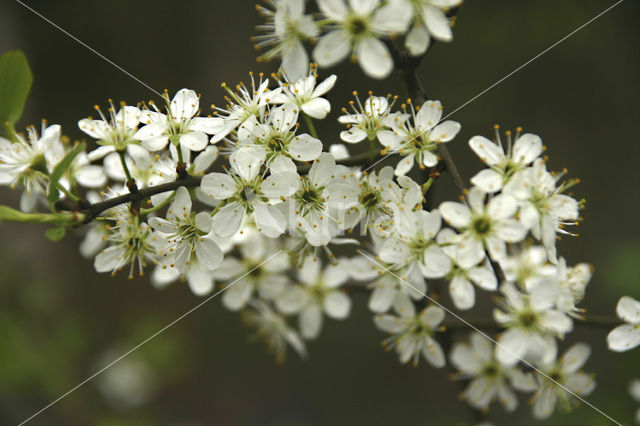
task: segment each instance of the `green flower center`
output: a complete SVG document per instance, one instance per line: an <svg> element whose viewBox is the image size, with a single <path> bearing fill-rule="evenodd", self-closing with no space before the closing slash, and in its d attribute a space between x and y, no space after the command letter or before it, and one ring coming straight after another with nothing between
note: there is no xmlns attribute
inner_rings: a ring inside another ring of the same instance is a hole
<svg viewBox="0 0 640 426"><path fill-rule="evenodd" d="M346 22L346 29L349 34L354 38L358 38L363 36L369 32L369 23L364 17L356 15L352 15Z"/></svg>
<svg viewBox="0 0 640 426"><path fill-rule="evenodd" d="M477 217L472 220L471 227L472 231L476 234L476 236L482 239L490 234L493 228L493 224L489 217L483 215Z"/></svg>

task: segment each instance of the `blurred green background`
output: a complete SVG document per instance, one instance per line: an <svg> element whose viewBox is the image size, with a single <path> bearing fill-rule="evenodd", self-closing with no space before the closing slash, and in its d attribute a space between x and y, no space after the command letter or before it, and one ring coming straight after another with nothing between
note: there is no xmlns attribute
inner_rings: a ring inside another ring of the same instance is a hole
<svg viewBox="0 0 640 426"><path fill-rule="evenodd" d="M352 317L341 323L328 320L319 340L310 344L311 358L304 362L291 353L285 365L276 365L261 345L246 341L250 331L215 299L34 419L33 425L360 425L474 424L479 416L456 399L462 384L446 380L449 372L436 370L422 362L418 368L399 365L395 356L384 352L379 343L384 336L374 329L364 295L356 294ZM586 260L597 268L584 303L592 314L613 315L618 298L624 294L640 298L638 138L640 58L638 54L640 3L628 0L451 117L464 126L449 148L467 180L481 167L465 142L476 133L491 136L494 122L507 129L520 125L544 138L552 169L569 168L569 176L583 179L574 192L588 201L579 238L563 239L559 248L570 264ZM78 253L79 234L53 244L43 237L44 227L7 223L0 226L0 424L17 424L201 301L179 283L160 291L153 289L146 278L129 281L123 276L98 275ZM248 70L271 72L277 64L257 64L249 38L259 20L252 1L163 1L115 0L104 2L31 0L26 3L155 89L174 91L186 86L202 93L202 105L223 104L220 83L246 80ZM610 0L556 0L520 1L467 1L458 16L454 43L434 45L420 71L429 98L442 100L446 114L614 3ZM41 117L62 125L65 133L74 138L82 137L76 121L91 114L94 103L105 105L108 98L134 103L156 95L14 1L0 3L0 51L24 49L32 65L35 81L22 124L38 123ZM587 399L617 420L630 423L638 404L630 399L626 388L632 377L640 377L639 350L616 355L605 348L606 329L579 327L561 346L584 340L592 344L594 353L584 369L597 373L598 389ZM357 66L347 63L319 74L338 73L339 81L329 97L335 109L319 129L327 144L338 142L337 116L353 89L407 95L397 75L381 82L365 79ZM607 425L596 412L582 405L570 414L558 414L544 424ZM485 418L497 424L534 424L523 396L516 414L507 415L496 405ZM453 199L455 191L445 176L436 184L436 200ZM1 204L17 206L18 192L0 191ZM478 317L483 307L462 316ZM109 382L124 387L118 393Z"/></svg>

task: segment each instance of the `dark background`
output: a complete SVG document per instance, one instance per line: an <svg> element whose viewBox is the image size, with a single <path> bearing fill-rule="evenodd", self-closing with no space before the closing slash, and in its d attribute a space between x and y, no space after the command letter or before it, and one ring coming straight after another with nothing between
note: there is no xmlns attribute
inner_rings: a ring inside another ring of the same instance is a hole
<svg viewBox="0 0 640 426"><path fill-rule="evenodd" d="M463 385L447 380L448 370L439 371L423 363L417 368L399 365L395 355L383 352L379 343L384 336L374 329L364 295L355 295L353 314L344 323L328 320L319 341L310 343L311 359L302 362L292 353L284 365L276 366L260 344L246 342L251 331L242 326L237 315L224 310L215 299L133 353L127 361L145 364L149 392L141 405L129 408L107 401L99 390L100 378L88 383L34 419L31 424L231 425L474 424L478 417L456 398ZM579 237L562 240L559 251L573 264L584 260L597 267L584 304L592 314L613 315L618 298L624 294L640 298L640 241L638 233L638 150L639 3L626 1L451 117L463 125L460 135L448 146L467 180L482 166L465 144L475 134L491 135L494 122L506 129L520 125L544 138L552 169L569 168L569 176L583 179L575 194L588 200ZM53 244L43 237L44 228L28 224L4 223L0 229L0 424L17 424L162 327L201 301L178 283L158 292L146 280L100 275L78 253L79 234ZM30 6L157 90L187 87L202 93L202 105L223 104L220 83L246 80L248 70L272 72L276 64L257 64L249 38L259 20L252 1L114 1L95 2L77 1L27 1ZM425 60L420 72L429 97L441 100L448 113L614 3L610 0L467 1L459 14L452 44L436 44ZM94 103L105 105L108 98L130 102L153 99L156 95L19 4L5 0L0 5L0 51L24 49L36 76L22 125L38 123L41 117L60 124L71 138L82 138L75 122L91 114ZM640 376L638 350L614 355L604 347L607 329L580 327L562 343L562 350L575 341L591 342L594 353L584 369L597 373L598 386L588 400L619 421L630 422L638 404L630 399L626 388L631 378ZM329 97L335 109L319 129L327 144L338 142L337 111L348 102L352 89L407 95L397 75L380 82L364 78L357 66L347 63L320 75L336 72L340 79ZM545 424L606 424L605 419L584 405L569 414L559 414ZM524 395L517 412L509 417L496 405L486 418L497 424L534 424ZM445 176L434 189L438 201L455 198L455 191ZM17 206L18 192L0 191L1 203ZM477 318L479 310L462 315Z"/></svg>

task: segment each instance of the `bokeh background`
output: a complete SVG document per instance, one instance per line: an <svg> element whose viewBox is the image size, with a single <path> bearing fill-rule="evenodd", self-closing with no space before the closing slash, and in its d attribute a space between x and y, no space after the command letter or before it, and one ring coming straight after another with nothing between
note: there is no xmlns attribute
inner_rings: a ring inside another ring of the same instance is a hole
<svg viewBox="0 0 640 426"><path fill-rule="evenodd" d="M423 363L417 368L399 365L395 356L380 349L382 334L374 329L364 295L356 294L353 314L345 322L328 321L319 340L310 344L311 357L303 362L292 353L285 364L276 366L262 345L248 341L249 331L215 299L34 419L33 425L362 425L473 424L482 417L455 399L463 385L447 380L448 370L438 371ZM563 239L559 248L570 264L586 260L597 268L584 303L591 314L612 316L620 295L640 296L638 139L640 58L638 54L640 3L628 0L452 116L464 126L450 148L467 180L481 167L465 142L476 133L491 136L494 122L510 129L520 125L544 138L552 169L568 168L569 176L583 179L574 192L588 201L579 238ZM79 233L54 244L43 237L44 228L28 224L3 223L0 228L0 425L20 422L198 303L185 285L175 284L159 292L146 280L95 274L91 263L78 254ZM246 80L248 70L274 72L276 64L257 64L249 37L260 20L251 1L163 1L117 0L98 2L28 0L27 4L157 90L187 87L202 93L202 105L223 104L220 83ZM443 101L446 114L611 5L614 0L467 1L458 16L454 43L435 45L419 70L429 97ZM22 124L38 123L41 117L60 124L71 138L83 137L75 122L91 114L94 103L104 105L108 97L133 103L154 98L153 93L16 2L0 3L0 51L24 49L36 77ZM582 327L568 336L561 348L579 340L591 343L594 351L585 369L597 373L598 387L588 400L618 420L629 423L637 406L626 390L631 377L640 377L639 350L619 355L605 350L606 329ZM366 79L355 65L347 63L329 71L340 75L330 97L335 109L319 129L327 144L338 142L338 109L349 101L352 89L406 95L400 79L395 75L383 82ZM607 425L606 419L583 405L569 414L558 414L544 424ZM523 396L517 413L506 416L497 405L484 418L498 424L534 424ZM435 186L436 202L456 196L446 176ZM17 206L18 192L0 191L1 204ZM481 305L466 317L477 317L487 311Z"/></svg>

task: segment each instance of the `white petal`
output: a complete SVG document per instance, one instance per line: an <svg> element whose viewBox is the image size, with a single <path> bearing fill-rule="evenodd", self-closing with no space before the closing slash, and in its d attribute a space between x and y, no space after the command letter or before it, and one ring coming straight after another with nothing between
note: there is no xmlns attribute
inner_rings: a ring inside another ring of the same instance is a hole
<svg viewBox="0 0 640 426"><path fill-rule="evenodd" d="M312 304L302 310L300 314L299 321L301 333L304 338L309 339L313 339L317 338L321 330L322 326L322 313L319 306Z"/></svg>
<svg viewBox="0 0 640 426"><path fill-rule="evenodd" d="M224 200L234 195L237 191L235 181L228 174L214 172L206 175L202 178L201 185L201 189L205 194L217 199Z"/></svg>
<svg viewBox="0 0 640 426"><path fill-rule="evenodd" d="M260 202L254 204L254 210L256 225L258 226L258 230L271 238L276 238L284 232L286 225L286 220L284 216L276 206L268 206L266 203Z"/></svg>
<svg viewBox="0 0 640 426"><path fill-rule="evenodd" d="M450 283L449 288L451 297L457 309L464 310L472 308L475 303L475 292L472 284L465 278L460 276L455 276Z"/></svg>
<svg viewBox="0 0 640 426"><path fill-rule="evenodd" d="M509 329L498 338L498 344L496 347L496 357L501 364L508 366L512 366L522 359L526 352L528 347L528 336L519 330L515 329Z"/></svg>
<svg viewBox="0 0 640 426"><path fill-rule="evenodd" d="M502 148L495 143L482 136L474 136L469 141L469 145L471 148L482 161L488 165L495 165L502 161L505 156Z"/></svg>
<svg viewBox="0 0 640 426"><path fill-rule="evenodd" d="M423 8L423 15L425 23L433 37L441 41L450 41L453 37L451 28L449 24L449 21L443 11L433 6L425 5Z"/></svg>
<svg viewBox="0 0 640 426"><path fill-rule="evenodd" d="M503 178L501 174L493 170L489 169L484 169L471 178L471 183L484 191L488 193L492 193L496 192L502 188L503 184Z"/></svg>
<svg viewBox="0 0 640 426"><path fill-rule="evenodd" d="M187 273L187 281L190 288L193 293L198 296L203 296L209 293L213 290L214 282L213 276L209 271L198 264L192 264Z"/></svg>
<svg viewBox="0 0 640 426"><path fill-rule="evenodd" d="M329 101L323 98L313 98L303 104L301 108L304 113L313 118L320 119L324 119L331 109Z"/></svg>
<svg viewBox="0 0 640 426"><path fill-rule="evenodd" d="M405 39L405 46L409 51L411 55L415 56L419 56L425 53L430 43L430 37L425 26L421 22L413 25L413 26L407 35Z"/></svg>
<svg viewBox="0 0 640 426"><path fill-rule="evenodd" d="M437 142L447 142L453 139L457 135L461 128L460 123L451 120L447 120L439 124L431 131L430 136L430 140Z"/></svg>
<svg viewBox="0 0 640 426"><path fill-rule="evenodd" d="M223 253L216 243L211 239L203 236L200 241L196 245L196 256L200 264L212 272L221 265L223 258Z"/></svg>
<svg viewBox="0 0 640 426"><path fill-rule="evenodd" d="M204 149L209 143L209 139L206 134L200 131L191 131L191 132L181 135L180 140L180 144L185 147L193 151L200 151Z"/></svg>
<svg viewBox="0 0 640 426"><path fill-rule="evenodd" d="M414 154L410 154L400 160L396 166L395 171L395 175L398 176L403 176L407 173L413 168L414 162Z"/></svg>
<svg viewBox="0 0 640 426"><path fill-rule="evenodd" d="M359 42L356 48L356 53L359 63L366 75L374 78L381 79L387 77L393 69L393 60L387 48L382 41L374 37L367 37Z"/></svg>
<svg viewBox="0 0 640 426"><path fill-rule="evenodd" d="M224 120L220 117L195 117L190 121L189 129L193 131L197 131L205 133L211 135L218 133L223 130L224 126Z"/></svg>
<svg viewBox="0 0 640 426"><path fill-rule="evenodd" d="M640 302L628 296L623 296L619 301L616 308L616 312L619 318L627 322L637 324L635 323L640 323Z"/></svg>
<svg viewBox="0 0 640 426"><path fill-rule="evenodd" d="M230 156L229 161L233 170L246 181L251 181L259 174L261 166L265 159L265 153L263 150L252 148L254 147L246 146L235 150Z"/></svg>
<svg viewBox="0 0 640 426"><path fill-rule="evenodd" d="M188 119L192 118L197 113L199 106L199 99L195 91L187 89L181 89L172 99L170 106L173 117L179 120Z"/></svg>
<svg viewBox="0 0 640 426"><path fill-rule="evenodd" d="M422 349L422 354L434 367L439 368L443 367L446 363L444 353L439 343L432 338L427 336L425 344Z"/></svg>
<svg viewBox="0 0 640 426"><path fill-rule="evenodd" d="M580 368L584 366L591 353L591 349L588 344L583 343L575 344L565 352L560 361L563 369L566 373L573 373L577 372Z"/></svg>
<svg viewBox="0 0 640 426"><path fill-rule="evenodd" d="M462 228L468 226L471 221L471 213L469 209L466 205L456 202L443 202L439 207L440 214L441 214L444 220L454 227L458 228Z"/></svg>
<svg viewBox="0 0 640 426"><path fill-rule="evenodd" d="M364 140L367 136L366 132L358 127L352 127L348 130L340 132L340 137L344 142L351 143L356 143Z"/></svg>
<svg viewBox="0 0 640 426"><path fill-rule="evenodd" d="M308 72L309 60L307 52L304 46L299 40L295 40L294 42L285 44L282 54L282 68L289 79L293 81L297 80L305 76Z"/></svg>
<svg viewBox="0 0 640 426"><path fill-rule="evenodd" d="M342 319L346 318L349 314L351 307L351 301L349 297L344 293L340 291L333 291L327 295L324 301L324 309L327 315L332 318L337 319Z"/></svg>
<svg viewBox="0 0 640 426"><path fill-rule="evenodd" d="M289 152L293 159L299 161L312 161L318 158L322 151L323 146L321 141L306 134L295 136L289 147Z"/></svg>
<svg viewBox="0 0 640 426"><path fill-rule="evenodd" d="M523 164L529 164L541 155L543 150L541 138L535 134L528 134L521 135L515 142L513 147L512 158L517 162Z"/></svg>
<svg viewBox="0 0 640 426"><path fill-rule="evenodd" d="M213 217L213 231L219 236L225 238L231 237L238 230L245 215L245 210L239 202L233 202L226 205L219 210Z"/></svg>
<svg viewBox="0 0 640 426"><path fill-rule="evenodd" d="M640 328L638 325L624 324L613 329L607 336L607 341L609 349L616 352L623 352L634 348L640 345Z"/></svg>
<svg viewBox="0 0 640 426"><path fill-rule="evenodd" d="M95 165L87 165L82 167L76 172L75 177L78 184L87 188L99 188L103 186L107 183L107 178L102 167Z"/></svg>
<svg viewBox="0 0 640 426"><path fill-rule="evenodd" d="M338 29L330 32L323 36L318 42L313 51L314 60L322 67L329 67L338 63L347 57L351 49L351 43L346 32L344 30Z"/></svg>

